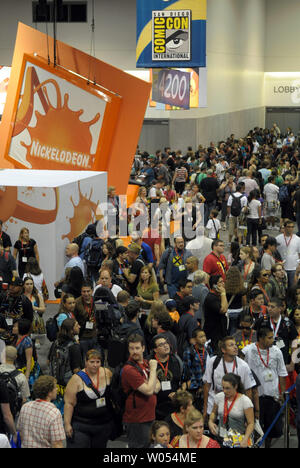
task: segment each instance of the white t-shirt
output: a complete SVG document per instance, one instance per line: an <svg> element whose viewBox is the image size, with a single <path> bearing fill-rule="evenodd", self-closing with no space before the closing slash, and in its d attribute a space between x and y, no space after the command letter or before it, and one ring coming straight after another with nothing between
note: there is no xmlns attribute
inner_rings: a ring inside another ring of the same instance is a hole
<svg viewBox="0 0 300 468"><path fill-rule="evenodd" d="M0 434L0 449L5 448L11 448L8 438L5 434Z"/></svg>
<svg viewBox="0 0 300 468"><path fill-rule="evenodd" d="M209 232L208 233L208 237L211 239L215 239L217 238L217 234L220 230L221 228L221 224L219 220L215 218L212 220L213 219L209 219L207 223L206 228Z"/></svg>
<svg viewBox="0 0 300 468"><path fill-rule="evenodd" d="M300 238L294 234L291 239L291 237L287 237L283 234L279 234L276 238L278 244L277 249L280 254L282 259L285 260L284 267L286 271L293 271L297 269L300 250Z"/></svg>
<svg viewBox="0 0 300 468"><path fill-rule="evenodd" d="M259 217L259 207L261 207L261 203L259 200L253 199L248 205L249 209L249 213L247 217L251 219L258 219Z"/></svg>
<svg viewBox="0 0 300 468"><path fill-rule="evenodd" d="M267 202L276 201L278 201L279 187L272 183L267 183L264 188L264 193Z"/></svg>
<svg viewBox="0 0 300 468"><path fill-rule="evenodd" d="M113 284L111 289L110 290L116 299L118 294L118 293L123 290L122 289L119 285ZM97 285L99 286L96 286L93 292L93 296L94 295L96 290L101 287L103 286L101 285Z"/></svg>
<svg viewBox="0 0 300 468"><path fill-rule="evenodd" d="M230 412L228 420L229 426L231 429L236 430L243 435L245 432L245 409L253 408L253 404L250 399L250 398L245 395L240 395L236 400ZM217 412L220 425L219 430L219 434L222 438L225 435L222 430L224 410L225 396L224 391L215 396L215 403L218 408Z"/></svg>
<svg viewBox="0 0 300 468"><path fill-rule="evenodd" d="M269 364L267 369L261 359L262 358L266 365L268 361L268 351L259 349L262 357L260 358L257 348L256 343L253 343L243 348L242 352L245 356L245 360L249 365L249 366L255 373L261 384L258 388L259 396L265 395L279 398L279 392L278 388L279 382L279 377L285 377L288 375L281 350L276 346L272 346L269 350Z"/></svg>
<svg viewBox="0 0 300 468"><path fill-rule="evenodd" d="M233 199L233 195L235 197L241 197L240 202L241 202L241 206L242 210L246 205L247 207L247 199L246 195L242 196L243 195L239 192L235 192L234 194L230 195L228 199L227 206L232 206ZM232 217L231 213L229 216L230 217Z"/></svg>
<svg viewBox="0 0 300 468"><path fill-rule="evenodd" d="M34 285L38 291L41 296L42 294L42 285L44 280L44 276L43 273L41 273L38 275L34 275L30 273L25 273L23 277L23 279L28 276L31 277L34 283Z"/></svg>
<svg viewBox="0 0 300 468"><path fill-rule="evenodd" d="M215 397L217 394L223 391L222 384L222 379L225 375L223 363L223 358L217 367L214 372L214 390L213 387L212 373L213 368L213 364L217 356L213 356L213 357L207 359L206 370L203 378L203 382L211 384L208 396L208 414L210 414L212 410ZM246 362L241 359L237 357L236 359L237 365L236 367L234 363L225 362L225 366L227 373L233 372L241 377L241 381L246 391L247 390L256 386L256 383L250 368Z"/></svg>

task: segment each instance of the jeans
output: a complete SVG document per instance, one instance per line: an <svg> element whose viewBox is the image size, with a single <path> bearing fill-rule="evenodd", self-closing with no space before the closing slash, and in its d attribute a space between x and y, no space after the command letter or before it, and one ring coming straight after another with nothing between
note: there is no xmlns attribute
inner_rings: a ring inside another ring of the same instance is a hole
<svg viewBox="0 0 300 468"><path fill-rule="evenodd" d="M295 272L297 271L293 270L286 270L288 282L288 288L292 287L294 283Z"/></svg>
<svg viewBox="0 0 300 468"><path fill-rule="evenodd" d="M205 227L208 221L211 210L215 209L216 205L216 200L214 200L210 202L205 202L204 205L204 225Z"/></svg>
<svg viewBox="0 0 300 468"><path fill-rule="evenodd" d="M72 422L73 434L72 438L67 438L67 448L106 448L108 441L113 429L114 425L113 421L100 425L95 425L78 422Z"/></svg>
<svg viewBox="0 0 300 468"><path fill-rule="evenodd" d="M229 313L229 320L228 331L228 335L231 336L235 334L238 328L241 312L236 312L238 313Z"/></svg>
<svg viewBox="0 0 300 468"><path fill-rule="evenodd" d="M257 235L259 224L259 219L257 218L258 219L247 218L247 236L246 241L247 245L250 245L250 237L252 237L252 245L255 246L256 246L257 242Z"/></svg>
<svg viewBox="0 0 300 468"><path fill-rule="evenodd" d="M168 284L167 287L168 292L170 299L173 299L175 295L178 290L178 286L173 284Z"/></svg>

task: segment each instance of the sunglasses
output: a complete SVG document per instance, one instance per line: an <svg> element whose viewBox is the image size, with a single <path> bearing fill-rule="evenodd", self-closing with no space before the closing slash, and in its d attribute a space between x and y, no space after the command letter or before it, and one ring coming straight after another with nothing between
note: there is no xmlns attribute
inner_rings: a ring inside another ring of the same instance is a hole
<svg viewBox="0 0 300 468"><path fill-rule="evenodd" d="M264 277L268 277L271 275L267 273L260 275Z"/></svg>

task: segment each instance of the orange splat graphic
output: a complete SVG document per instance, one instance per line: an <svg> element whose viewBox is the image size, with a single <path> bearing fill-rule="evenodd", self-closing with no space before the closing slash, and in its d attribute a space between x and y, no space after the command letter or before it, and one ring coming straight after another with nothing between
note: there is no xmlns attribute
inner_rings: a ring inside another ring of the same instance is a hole
<svg viewBox="0 0 300 468"><path fill-rule="evenodd" d="M87 226L92 223L103 218L103 214L97 214L99 202L95 203L91 201L92 192L94 191L92 187L88 198L82 194L80 187L80 183L78 182L79 197L79 201L76 206L73 200L71 195L70 199L74 208L74 214L72 218L69 218L70 224L70 231L68 234L62 235L62 239L66 238L71 242L74 238L78 236L83 232L84 232Z"/></svg>
<svg viewBox="0 0 300 468"><path fill-rule="evenodd" d="M96 123L100 118L100 113L97 113L93 119L88 122L84 122L78 119L84 113L83 108L77 111L73 111L68 107L69 98L69 94L64 94L64 101L62 105L61 92L58 83L53 79L49 79L34 88L33 93L42 92L43 96L47 103L44 107L45 114L35 111L37 121L35 127L26 127L32 140L29 145L23 142L19 143L26 148L26 160L35 167L38 160L47 160L47 169L67 169L74 170L91 169L93 162L93 155L89 154L92 144L92 136L89 128ZM57 97L57 107L53 106L49 99L46 86L50 84L54 85Z"/></svg>

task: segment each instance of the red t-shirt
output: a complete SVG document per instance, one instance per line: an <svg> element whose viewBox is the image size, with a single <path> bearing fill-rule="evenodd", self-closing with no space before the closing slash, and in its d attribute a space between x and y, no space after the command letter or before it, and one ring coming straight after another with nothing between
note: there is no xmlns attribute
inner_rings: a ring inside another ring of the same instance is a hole
<svg viewBox="0 0 300 468"><path fill-rule="evenodd" d="M143 242L150 246L154 259L156 260L154 248L155 244L156 245L160 246L161 242L161 238L159 235L158 231L154 230L149 230L147 233L146 237L143 238Z"/></svg>
<svg viewBox="0 0 300 468"><path fill-rule="evenodd" d="M149 422L155 420L156 395L147 396L138 391L134 393L130 393L126 401L125 410L123 417L123 423L138 423ZM143 372L143 375L133 366L127 364L123 367L121 378L122 387L125 393L127 393L131 390L135 390L148 380L150 372L148 361L144 360L143 365L139 365ZM135 398L135 402L136 408L133 407L134 396Z"/></svg>
<svg viewBox="0 0 300 468"><path fill-rule="evenodd" d="M226 273L228 269L228 264L226 259L224 255L222 255L219 257L212 252L207 256L205 258L203 264L203 271L210 275L221 275L224 281L225 281L226 277Z"/></svg>

